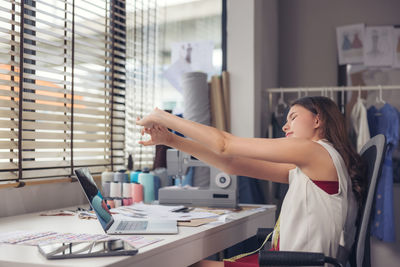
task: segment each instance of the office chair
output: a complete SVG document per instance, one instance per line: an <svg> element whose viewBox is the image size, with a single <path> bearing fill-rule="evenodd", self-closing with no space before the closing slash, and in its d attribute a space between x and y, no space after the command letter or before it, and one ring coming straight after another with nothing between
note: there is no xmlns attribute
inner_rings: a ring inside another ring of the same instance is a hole
<svg viewBox="0 0 400 267"><path fill-rule="evenodd" d="M386 139L384 135L379 134L368 141L363 147L360 153L361 157L366 162L368 184L367 196L360 210L360 217L358 221L354 243L350 252L346 252L344 247L339 246L338 258L327 257L322 253L301 252L281 251L274 251L260 250L259 255L259 266L323 266L326 262L336 266L346 266L347 262L352 267L370 267L370 232L371 210L373 208L377 183L381 175L382 167L386 151ZM274 229L258 229L257 238L260 241L264 241L268 233Z"/></svg>

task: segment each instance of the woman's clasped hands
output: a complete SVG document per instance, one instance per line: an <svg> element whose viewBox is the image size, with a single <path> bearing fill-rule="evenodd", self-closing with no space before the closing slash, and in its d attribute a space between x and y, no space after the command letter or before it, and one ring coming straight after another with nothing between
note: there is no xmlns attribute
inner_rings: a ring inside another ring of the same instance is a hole
<svg viewBox="0 0 400 267"><path fill-rule="evenodd" d="M155 108L150 114L142 118L137 117L136 124L144 127L141 130L141 135L148 134L150 135L151 139L143 141L139 141L138 143L145 146L158 145L166 145L172 140L173 134L164 126L159 122L161 122L162 110Z"/></svg>

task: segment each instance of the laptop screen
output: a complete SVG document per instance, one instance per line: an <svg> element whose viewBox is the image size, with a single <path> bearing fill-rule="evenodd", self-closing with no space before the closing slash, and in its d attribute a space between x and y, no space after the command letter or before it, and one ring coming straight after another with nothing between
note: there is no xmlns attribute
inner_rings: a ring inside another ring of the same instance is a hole
<svg viewBox="0 0 400 267"><path fill-rule="evenodd" d="M97 187L92 176L87 168L76 169L75 172L87 198L91 206L94 210L102 226L105 231L109 228L113 221L112 216L102 196L100 191Z"/></svg>

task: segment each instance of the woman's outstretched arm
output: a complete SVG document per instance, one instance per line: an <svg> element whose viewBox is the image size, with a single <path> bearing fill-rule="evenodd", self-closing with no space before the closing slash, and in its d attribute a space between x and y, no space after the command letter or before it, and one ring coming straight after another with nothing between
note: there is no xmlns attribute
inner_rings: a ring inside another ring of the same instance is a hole
<svg viewBox="0 0 400 267"><path fill-rule="evenodd" d="M289 170L295 168L295 166L290 164L275 163L256 159L218 154L198 142L178 136L170 132L164 126L156 125L151 128L145 128L142 130L142 134L146 133L150 135L151 139L147 141L140 141L139 143L146 146L151 145L163 144L172 147L189 154L204 162L217 168L229 174L245 176L282 183L288 183L288 178Z"/></svg>
<svg viewBox="0 0 400 267"><path fill-rule="evenodd" d="M215 128L191 121L183 119L158 109L155 109L151 114L143 118L137 120L137 124L146 127L151 127L155 124L159 124L179 132L187 136L211 150L215 153L219 155L231 156L249 158L278 163L286 163L296 165L300 167L307 166L311 161L313 165L318 163L320 153L327 153L320 145L310 140L299 138L279 138L275 139L261 138L246 138L238 137Z"/></svg>

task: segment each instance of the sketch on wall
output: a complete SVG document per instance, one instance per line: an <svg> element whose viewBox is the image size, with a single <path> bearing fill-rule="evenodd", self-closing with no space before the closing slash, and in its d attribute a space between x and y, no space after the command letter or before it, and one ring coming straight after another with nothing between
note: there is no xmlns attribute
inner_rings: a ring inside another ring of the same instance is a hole
<svg viewBox="0 0 400 267"><path fill-rule="evenodd" d="M398 68L400 68L400 28L395 28L393 31L393 40L394 54L393 63L393 67Z"/></svg>
<svg viewBox="0 0 400 267"><path fill-rule="evenodd" d="M194 71L199 71L204 72L210 75L214 74L215 70L213 66L213 55L214 43L211 41L199 41L197 42L181 42L172 44L171 53L171 61L172 63L166 71L163 74L166 79L180 92L182 92L181 77L184 73Z"/></svg>
<svg viewBox="0 0 400 267"><path fill-rule="evenodd" d="M392 66L393 60L393 26L375 26L373 27L366 27L364 39L365 37L364 58L364 64L367 66Z"/></svg>
<svg viewBox="0 0 400 267"><path fill-rule="evenodd" d="M363 50L364 46L363 42L364 38L364 24L353 24L355 25L350 25L339 27L336 29L337 35L337 43L339 58L339 65L348 64L352 64L363 63Z"/></svg>

